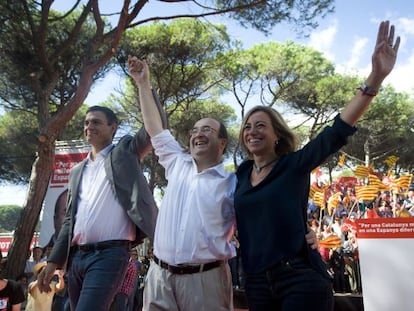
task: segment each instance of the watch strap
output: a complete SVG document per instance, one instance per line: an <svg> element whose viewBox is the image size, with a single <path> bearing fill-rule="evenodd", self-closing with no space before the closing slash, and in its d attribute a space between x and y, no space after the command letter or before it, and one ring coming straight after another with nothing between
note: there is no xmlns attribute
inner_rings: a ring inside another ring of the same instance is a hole
<svg viewBox="0 0 414 311"><path fill-rule="evenodd" d="M363 82L360 87L356 88L358 89L365 95L373 97L377 95L378 94L378 90L374 88L369 86L364 82Z"/></svg>

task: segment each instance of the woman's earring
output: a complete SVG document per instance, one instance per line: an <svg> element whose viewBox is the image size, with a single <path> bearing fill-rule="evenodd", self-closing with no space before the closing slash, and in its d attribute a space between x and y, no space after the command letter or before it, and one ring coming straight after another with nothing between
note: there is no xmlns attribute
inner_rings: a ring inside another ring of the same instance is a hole
<svg viewBox="0 0 414 311"><path fill-rule="evenodd" d="M277 152L278 142L279 144L279 139L277 139L274 143L274 151Z"/></svg>

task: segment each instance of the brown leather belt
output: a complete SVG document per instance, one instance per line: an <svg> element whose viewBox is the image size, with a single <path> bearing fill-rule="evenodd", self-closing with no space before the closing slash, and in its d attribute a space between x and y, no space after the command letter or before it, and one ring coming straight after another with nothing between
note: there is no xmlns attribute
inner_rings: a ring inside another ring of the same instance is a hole
<svg viewBox="0 0 414 311"><path fill-rule="evenodd" d="M76 250L84 252L91 252L99 250L102 250L114 247L121 247L121 246L125 247L129 247L131 243L131 241L125 240L110 240L106 241L94 243L91 243L78 245L74 245L73 248Z"/></svg>
<svg viewBox="0 0 414 311"><path fill-rule="evenodd" d="M184 265L176 266L170 265L167 263L161 260L154 255L154 262L162 268L167 270L173 274L181 274L179 275L187 274L191 274L203 272L216 268L220 266L226 262L222 260L220 260L216 261L198 265Z"/></svg>

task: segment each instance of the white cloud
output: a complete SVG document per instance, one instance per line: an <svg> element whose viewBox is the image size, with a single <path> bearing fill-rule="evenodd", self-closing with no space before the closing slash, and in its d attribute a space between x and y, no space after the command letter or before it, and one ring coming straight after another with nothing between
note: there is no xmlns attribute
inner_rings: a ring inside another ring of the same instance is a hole
<svg viewBox="0 0 414 311"><path fill-rule="evenodd" d="M358 67L361 57L366 50L368 39L366 38L357 37L354 42L351 52L351 56L350 58L345 65L346 67L350 68L354 68Z"/></svg>
<svg viewBox="0 0 414 311"><path fill-rule="evenodd" d="M410 19L405 17L402 17L398 19L396 23L396 28L399 33L404 34L410 35L414 35L414 19Z"/></svg>
<svg viewBox="0 0 414 311"><path fill-rule="evenodd" d="M334 62L335 58L331 50L337 31L337 20L334 20L332 24L328 27L323 29L320 31L316 31L311 34L310 39L308 46L309 46L319 51L323 52L326 58Z"/></svg>
<svg viewBox="0 0 414 311"><path fill-rule="evenodd" d="M403 92L407 92L413 95L414 89L414 80L410 78L414 70L414 50L412 50L410 55L407 59L407 62L403 63L399 63L399 59L397 57L397 62L396 66L390 75L385 82L392 84L396 91Z"/></svg>

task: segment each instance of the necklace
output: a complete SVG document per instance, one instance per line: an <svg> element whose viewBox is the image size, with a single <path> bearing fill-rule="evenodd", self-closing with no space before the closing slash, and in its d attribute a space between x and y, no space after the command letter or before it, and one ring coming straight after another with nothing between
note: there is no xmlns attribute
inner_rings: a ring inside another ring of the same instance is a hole
<svg viewBox="0 0 414 311"><path fill-rule="evenodd" d="M253 160L253 164L256 174L259 174L264 168L269 166L274 163L279 159L277 158L274 159L268 162L261 166L257 166L255 162Z"/></svg>

